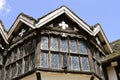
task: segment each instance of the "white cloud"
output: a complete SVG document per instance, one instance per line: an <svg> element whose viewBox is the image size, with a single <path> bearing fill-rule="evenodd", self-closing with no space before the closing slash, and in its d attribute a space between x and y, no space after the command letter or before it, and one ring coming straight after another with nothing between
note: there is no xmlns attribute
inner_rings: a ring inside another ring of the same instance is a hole
<svg viewBox="0 0 120 80"><path fill-rule="evenodd" d="M10 5L5 1L7 0L0 0L0 15L4 16L4 15L8 14L11 10L11 9Z"/></svg>

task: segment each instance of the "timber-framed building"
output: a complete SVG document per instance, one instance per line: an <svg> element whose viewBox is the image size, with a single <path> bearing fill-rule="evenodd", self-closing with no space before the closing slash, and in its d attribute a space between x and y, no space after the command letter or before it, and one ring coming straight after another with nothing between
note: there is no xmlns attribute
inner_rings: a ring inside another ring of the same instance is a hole
<svg viewBox="0 0 120 80"><path fill-rule="evenodd" d="M6 31L1 21L0 26L0 74L1 78L0 80L105 80L104 75L104 69L103 71L104 66L102 66L101 61L103 61L106 56L112 53L112 50L106 37L99 23L93 26L90 26L81 19L71 11L71 10L64 6L63 6L59 8L42 17L37 20L22 13L19 15L13 24L9 31Z"/></svg>

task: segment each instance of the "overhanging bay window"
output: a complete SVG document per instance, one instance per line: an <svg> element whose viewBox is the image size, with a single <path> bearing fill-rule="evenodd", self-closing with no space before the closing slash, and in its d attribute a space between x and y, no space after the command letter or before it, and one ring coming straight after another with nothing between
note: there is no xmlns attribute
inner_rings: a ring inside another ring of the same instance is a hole
<svg viewBox="0 0 120 80"><path fill-rule="evenodd" d="M52 35L54 34L50 35L49 34L47 35L41 35L40 40L40 67L43 68L57 69L59 70L66 69L72 71L85 71L89 72L90 70L90 65L88 56L88 52L87 41L83 39L81 39L74 37L63 37L59 35L58 36Z"/></svg>
<svg viewBox="0 0 120 80"><path fill-rule="evenodd" d="M34 68L35 70L35 54L36 40L33 38L31 41L30 39L18 44L19 45L17 45L13 47L9 50L6 58L5 69L5 80L11 80L17 77L21 77L20 76L25 74L33 70Z"/></svg>

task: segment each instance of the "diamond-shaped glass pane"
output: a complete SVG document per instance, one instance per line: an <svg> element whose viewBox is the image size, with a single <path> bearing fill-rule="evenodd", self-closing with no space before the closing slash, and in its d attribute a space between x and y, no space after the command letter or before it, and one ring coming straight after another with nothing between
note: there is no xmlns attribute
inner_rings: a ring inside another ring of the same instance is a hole
<svg viewBox="0 0 120 80"><path fill-rule="evenodd" d="M83 41L79 41L79 48L80 54L87 54L87 50L86 43Z"/></svg>
<svg viewBox="0 0 120 80"><path fill-rule="evenodd" d="M82 57L80 58L82 71L90 71L90 69L89 62L87 57Z"/></svg>
<svg viewBox="0 0 120 80"><path fill-rule="evenodd" d="M55 68L55 69L59 67L59 55L57 54L53 54L52 52L51 57L51 68Z"/></svg>
<svg viewBox="0 0 120 80"><path fill-rule="evenodd" d="M64 52L68 52L68 46L67 39L61 39L60 42L60 51Z"/></svg>
<svg viewBox="0 0 120 80"><path fill-rule="evenodd" d="M58 39L55 37L51 37L50 46L50 50L57 51L58 51Z"/></svg>
<svg viewBox="0 0 120 80"><path fill-rule="evenodd" d="M48 49L48 37L44 36L42 37L41 38L41 49L49 50Z"/></svg>
<svg viewBox="0 0 120 80"><path fill-rule="evenodd" d="M40 53L40 66L46 68L48 68L48 53L42 53L44 52Z"/></svg>
<svg viewBox="0 0 120 80"><path fill-rule="evenodd" d="M76 41L73 39L71 39L70 42L69 46L70 44L70 52L76 53L77 52L77 48Z"/></svg>
<svg viewBox="0 0 120 80"><path fill-rule="evenodd" d="M79 58L76 56L71 56L71 69L74 70L80 70L79 62Z"/></svg>

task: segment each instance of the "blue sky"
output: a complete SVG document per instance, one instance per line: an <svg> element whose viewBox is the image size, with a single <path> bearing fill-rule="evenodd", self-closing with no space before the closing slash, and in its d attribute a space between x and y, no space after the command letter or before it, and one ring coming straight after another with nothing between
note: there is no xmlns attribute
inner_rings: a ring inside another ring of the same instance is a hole
<svg viewBox="0 0 120 80"><path fill-rule="evenodd" d="M77 15L87 23L91 26L97 23L100 23L109 41L111 42L115 40L120 39L120 31L119 26L120 20L120 0L0 0L0 21L1 19L6 29L9 30L9 29L12 25L19 14L22 12L30 16L31 16L36 19L41 17L50 12L63 5L65 5L70 9Z"/></svg>

